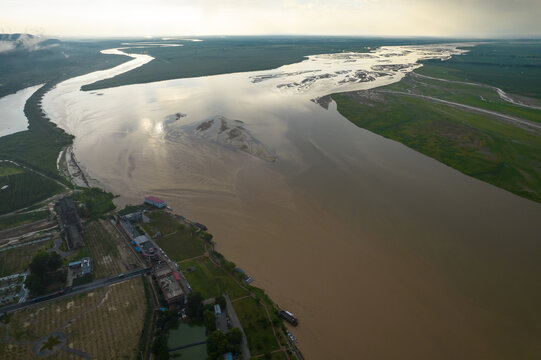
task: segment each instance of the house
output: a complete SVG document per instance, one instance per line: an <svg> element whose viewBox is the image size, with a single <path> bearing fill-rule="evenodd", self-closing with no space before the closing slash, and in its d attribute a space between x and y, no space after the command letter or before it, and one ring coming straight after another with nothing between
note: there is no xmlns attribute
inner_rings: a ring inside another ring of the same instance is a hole
<svg viewBox="0 0 541 360"><path fill-rule="evenodd" d="M164 200L161 199L157 197L152 196L149 196L145 197L145 203L149 204L161 209L167 206Z"/></svg>

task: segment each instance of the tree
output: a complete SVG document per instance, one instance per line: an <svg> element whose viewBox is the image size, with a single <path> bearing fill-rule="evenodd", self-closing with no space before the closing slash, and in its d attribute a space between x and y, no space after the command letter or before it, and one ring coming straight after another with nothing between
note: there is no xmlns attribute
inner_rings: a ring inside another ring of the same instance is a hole
<svg viewBox="0 0 541 360"><path fill-rule="evenodd" d="M203 321L207 331L207 333L210 333L216 330L216 316L214 312L210 310L207 309L203 311Z"/></svg>
<svg viewBox="0 0 541 360"><path fill-rule="evenodd" d="M34 294L41 294L45 292L50 285L56 282L63 282L64 278L64 274L60 271L58 271L62 264L61 256L54 252L48 253L41 251L34 256L29 266L30 273L25 282L26 287Z"/></svg>
<svg viewBox="0 0 541 360"><path fill-rule="evenodd" d="M203 300L203 296L198 292L192 292L188 297L187 303L186 306L186 314L190 317L196 319L201 319L203 315L203 306L202 302Z"/></svg>
<svg viewBox="0 0 541 360"><path fill-rule="evenodd" d="M221 331L216 330L210 334L207 340L207 351L209 359L218 359L224 354L228 351L228 342L226 336Z"/></svg>
<svg viewBox="0 0 541 360"><path fill-rule="evenodd" d="M241 351L241 347L243 336L243 335L242 331L238 328L232 328L226 335L229 345L229 349L232 353L239 354Z"/></svg>

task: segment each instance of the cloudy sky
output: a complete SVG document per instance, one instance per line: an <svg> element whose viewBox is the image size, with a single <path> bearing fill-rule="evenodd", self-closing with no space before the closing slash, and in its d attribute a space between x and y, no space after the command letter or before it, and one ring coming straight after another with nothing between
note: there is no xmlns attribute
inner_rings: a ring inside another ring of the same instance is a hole
<svg viewBox="0 0 541 360"><path fill-rule="evenodd" d="M21 32L61 36L132 36L177 35L216 35L301 34L411 36L471 36L475 37L541 35L541 0L326 0L128 0L0 0L0 32L6 33Z"/></svg>

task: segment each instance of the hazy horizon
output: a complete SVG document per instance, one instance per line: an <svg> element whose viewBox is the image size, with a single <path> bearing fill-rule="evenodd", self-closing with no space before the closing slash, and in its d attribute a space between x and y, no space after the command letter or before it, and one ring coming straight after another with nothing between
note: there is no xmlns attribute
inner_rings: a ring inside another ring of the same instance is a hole
<svg viewBox="0 0 541 360"><path fill-rule="evenodd" d="M541 26L538 20L541 9L541 2L533 0L514 1L460 0L450 3L442 1L412 0L407 2L395 0L367 0L359 1L339 0L331 2L300 0L270 0L264 1L242 0L197 0L187 5L168 0L160 0L150 4L141 0L112 2L99 0L92 3L55 0L45 3L33 0L22 3L14 0L7 0L2 7L0 19L2 33L31 33L49 36L82 38L95 37L194 36L281 35L391 37L437 37L484 38L541 37Z"/></svg>

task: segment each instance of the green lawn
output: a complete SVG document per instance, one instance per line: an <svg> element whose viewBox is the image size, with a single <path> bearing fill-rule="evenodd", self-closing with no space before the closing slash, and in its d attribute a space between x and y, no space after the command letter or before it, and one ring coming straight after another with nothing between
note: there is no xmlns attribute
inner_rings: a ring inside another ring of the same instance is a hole
<svg viewBox="0 0 541 360"><path fill-rule="evenodd" d="M163 235L167 235L172 233L178 230L180 223L176 220L169 213L162 211L156 210L151 212L147 212L146 216L150 218L151 222L143 225L146 231L152 236L158 231Z"/></svg>
<svg viewBox="0 0 541 360"><path fill-rule="evenodd" d="M163 235L156 240L158 244L172 260L179 261L204 254L205 248L202 239L193 234L194 229L190 225L182 224L169 213L162 211L154 211L146 214L151 219L151 223L143 224L143 228L153 237L158 231Z"/></svg>
<svg viewBox="0 0 541 360"><path fill-rule="evenodd" d="M180 267L194 291L202 293L204 299L209 298L216 297L224 293L229 294L230 298L233 299L248 295L248 292L239 285L224 271L213 263L207 258L199 258L201 259L190 260L180 263ZM188 268L193 268L196 270L189 272L185 271Z"/></svg>
<svg viewBox="0 0 541 360"><path fill-rule="evenodd" d="M273 334L271 325L268 320L264 307L253 298L249 297L232 303L241 323L248 340L251 356L257 356L279 349L279 346Z"/></svg>
<svg viewBox="0 0 541 360"><path fill-rule="evenodd" d="M203 255L205 250L202 240L193 236L185 230L178 230L177 232L157 239L158 244L166 253L170 258L176 261L179 261L197 256Z"/></svg>

